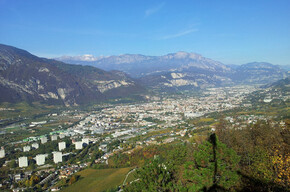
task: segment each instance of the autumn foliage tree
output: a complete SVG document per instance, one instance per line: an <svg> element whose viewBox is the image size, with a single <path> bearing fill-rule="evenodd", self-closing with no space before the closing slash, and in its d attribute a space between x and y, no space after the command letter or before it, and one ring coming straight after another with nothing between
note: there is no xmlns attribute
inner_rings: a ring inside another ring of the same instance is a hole
<svg viewBox="0 0 290 192"><path fill-rule="evenodd" d="M70 185L74 183L78 180L79 176L77 175L72 175L72 176L69 181L68 184Z"/></svg>
<svg viewBox="0 0 290 192"><path fill-rule="evenodd" d="M289 187L290 183L290 153L288 152L281 154L281 150L277 149L272 157L272 163L273 163L276 176L274 182L281 185L285 187Z"/></svg>
<svg viewBox="0 0 290 192"><path fill-rule="evenodd" d="M267 188L271 187L274 184L285 187L289 186L289 181L290 169L289 171L290 137L289 124L287 124L283 127L279 125L279 123L269 120L265 121L258 121L252 124L247 125L247 127L234 129L227 129L227 132L219 131L217 133L224 143L224 140L228 147L234 149L241 158L240 165L242 174L259 182Z"/></svg>

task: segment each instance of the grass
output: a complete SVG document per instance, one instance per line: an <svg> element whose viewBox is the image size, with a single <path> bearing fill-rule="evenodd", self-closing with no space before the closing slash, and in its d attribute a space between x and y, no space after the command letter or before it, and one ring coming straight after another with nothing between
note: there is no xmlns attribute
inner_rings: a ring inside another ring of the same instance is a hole
<svg viewBox="0 0 290 192"><path fill-rule="evenodd" d="M128 167L130 168L124 168L102 169L86 169L76 174L80 176L80 180L66 188L63 189L62 192L77 192L81 191L92 192L102 192L118 186L121 185L124 180L126 175L132 168Z"/></svg>
<svg viewBox="0 0 290 192"><path fill-rule="evenodd" d="M215 120L212 118L202 118L198 120L200 121L198 122L211 122Z"/></svg>

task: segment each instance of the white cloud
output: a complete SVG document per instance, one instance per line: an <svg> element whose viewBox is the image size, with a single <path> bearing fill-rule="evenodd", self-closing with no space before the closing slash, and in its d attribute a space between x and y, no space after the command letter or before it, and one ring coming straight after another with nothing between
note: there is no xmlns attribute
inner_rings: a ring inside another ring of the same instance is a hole
<svg viewBox="0 0 290 192"><path fill-rule="evenodd" d="M157 5L157 6L150 8L146 10L145 11L145 17L147 17L157 12L163 8L165 4L164 2L162 3Z"/></svg>
<svg viewBox="0 0 290 192"><path fill-rule="evenodd" d="M191 33L196 32L199 30L197 29L191 29L183 31L182 31L178 33L170 35L163 36L162 39L170 39L180 37Z"/></svg>

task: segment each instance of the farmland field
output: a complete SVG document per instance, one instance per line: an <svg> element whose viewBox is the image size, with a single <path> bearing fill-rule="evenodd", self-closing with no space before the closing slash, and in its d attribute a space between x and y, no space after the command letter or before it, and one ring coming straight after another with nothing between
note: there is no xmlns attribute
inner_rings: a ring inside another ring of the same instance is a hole
<svg viewBox="0 0 290 192"><path fill-rule="evenodd" d="M128 167L130 168L125 168L103 169L86 169L76 174L81 176L80 177L79 181L62 190L64 192L77 192L81 191L92 192L101 192L118 186L122 183L125 178L126 174L133 168Z"/></svg>

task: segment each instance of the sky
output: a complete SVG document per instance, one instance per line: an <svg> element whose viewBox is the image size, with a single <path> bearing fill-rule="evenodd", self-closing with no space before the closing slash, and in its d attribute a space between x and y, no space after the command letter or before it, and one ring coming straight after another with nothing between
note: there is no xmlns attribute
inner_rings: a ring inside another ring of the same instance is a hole
<svg viewBox="0 0 290 192"><path fill-rule="evenodd" d="M228 64L242 64L257 61L263 61L281 65L290 65L290 0L284 0L172 0L65 0L0 0L0 43L9 45L24 49L38 56L51 58L66 55L73 56L77 55L90 54L97 56L104 56L125 54L162 55L182 51L198 53L206 57Z"/></svg>

